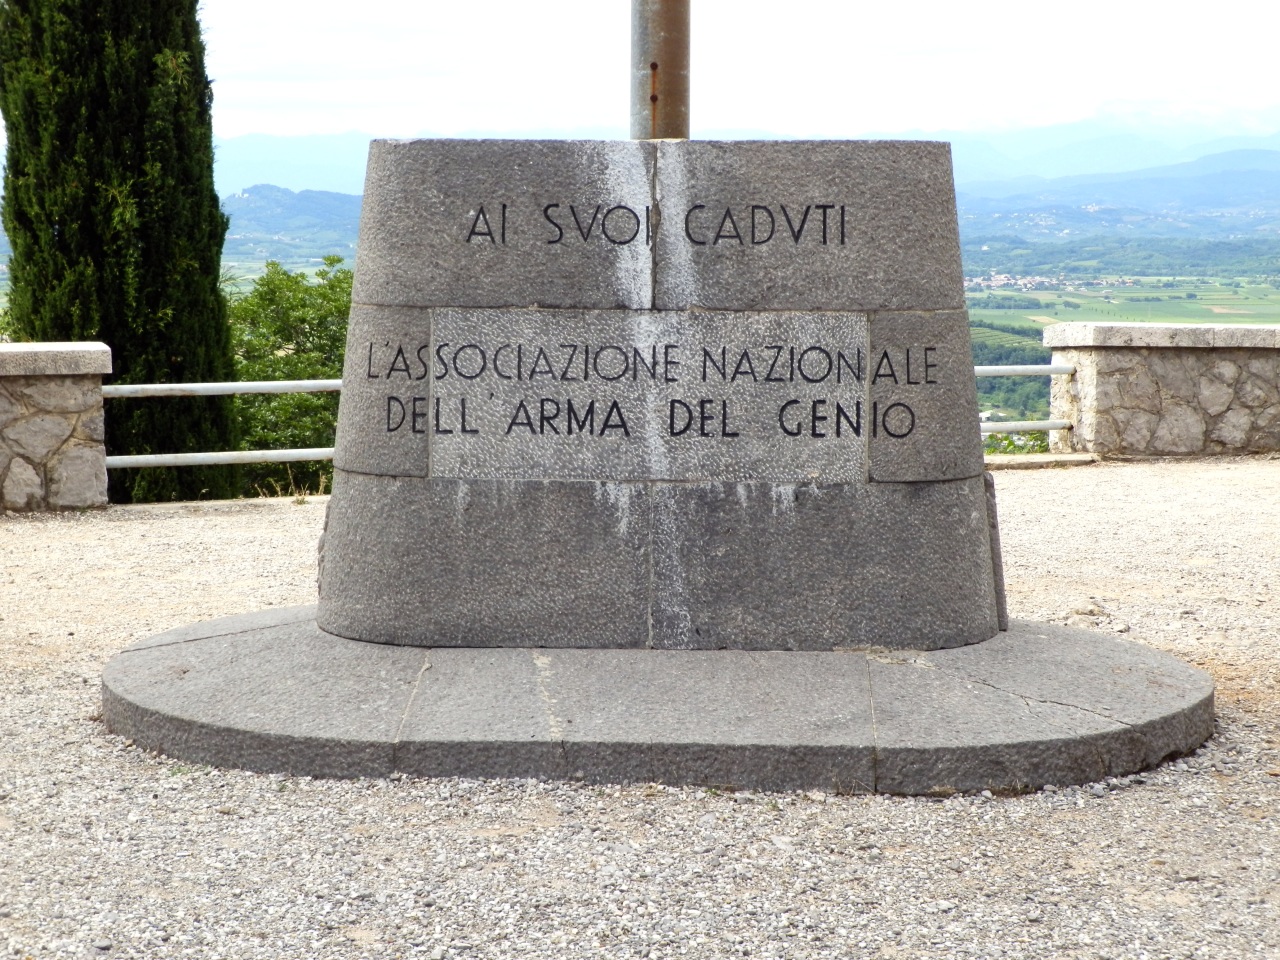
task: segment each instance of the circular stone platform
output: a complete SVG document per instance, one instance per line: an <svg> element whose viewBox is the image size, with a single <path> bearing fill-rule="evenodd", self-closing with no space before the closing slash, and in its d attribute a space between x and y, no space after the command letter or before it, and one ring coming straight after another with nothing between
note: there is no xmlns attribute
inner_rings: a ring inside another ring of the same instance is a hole
<svg viewBox="0 0 1280 960"><path fill-rule="evenodd" d="M756 652L591 649L399 647L341 639L317 629L314 607L296 607L187 625L131 646L108 662L103 677L104 718L109 730L142 746L182 760L268 772L343 777L390 775L583 779L602 782L659 782L757 789L932 794L979 790L1022 791L1048 784L1082 783L1141 770L1198 747L1213 732L1213 684L1208 675L1156 650L1089 631L1022 621L987 642L943 651Z"/></svg>

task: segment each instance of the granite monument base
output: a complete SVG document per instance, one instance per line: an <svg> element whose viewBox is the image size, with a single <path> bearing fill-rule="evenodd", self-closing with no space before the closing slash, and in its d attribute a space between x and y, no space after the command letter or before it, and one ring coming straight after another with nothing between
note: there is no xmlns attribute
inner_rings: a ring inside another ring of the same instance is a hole
<svg viewBox="0 0 1280 960"><path fill-rule="evenodd" d="M143 747L186 761L269 772L331 777L432 776L583 779L595 782L656 782L767 790L816 789L834 792L933 795L982 790L1014 792L1130 774L1195 749L1213 732L1213 685L1209 675L1157 650L1090 631L1023 621L984 643L937 651L870 649L836 652L398 646L340 639L316 627L316 607L295 607L184 626L133 645L107 663L102 684L107 729Z"/></svg>
<svg viewBox="0 0 1280 960"><path fill-rule="evenodd" d="M1000 627L1001 583L993 567L994 512L982 476L932 484L834 484L615 482L388 477L338 471L323 541L318 620L322 630L348 639L417 646L829 650L839 647L944 648L987 641Z"/></svg>

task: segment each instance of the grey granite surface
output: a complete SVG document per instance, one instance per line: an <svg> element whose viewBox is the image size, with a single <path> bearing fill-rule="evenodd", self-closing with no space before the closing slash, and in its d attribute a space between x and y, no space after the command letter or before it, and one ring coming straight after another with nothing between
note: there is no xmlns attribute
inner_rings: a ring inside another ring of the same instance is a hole
<svg viewBox="0 0 1280 960"><path fill-rule="evenodd" d="M964 304L957 221L949 144L928 142L844 141L737 142L689 141L658 143L657 197L664 216L655 247L655 308L844 310L851 311L962 308Z"/></svg>
<svg viewBox="0 0 1280 960"><path fill-rule="evenodd" d="M370 146L353 300L357 303L426 306L523 306L645 309L812 310L943 309L964 307L958 233L949 145L942 143L894 141L687 142L442 140L382 141Z"/></svg>
<svg viewBox="0 0 1280 960"><path fill-rule="evenodd" d="M258 770L327 776L417 775L580 778L598 782L668 782L751 788L930 794L980 790L1023 791L1051 782L1060 785L1131 773L1193 749L1213 732L1213 685L1207 674L1142 645L1083 630L1015 621L1009 632L985 644L938 652L781 652L614 650L424 649L360 643L331 637L309 621L291 623L249 614L220 621L219 632L163 645L135 646L111 658L103 677L104 719L110 731L180 759Z"/></svg>
<svg viewBox="0 0 1280 960"><path fill-rule="evenodd" d="M337 471L324 540L319 621L326 630L355 639L430 646L601 646L670 648L813 649L872 645L925 649L981 642L998 629L984 485L980 478L936 484L611 483L391 478Z"/></svg>
<svg viewBox="0 0 1280 960"><path fill-rule="evenodd" d="M353 298L354 303L425 306L526 306L645 309L652 305L652 260L645 234L646 209L651 207L653 146L630 141L439 140L378 140L371 145L366 177ZM648 212L650 239L655 214Z"/></svg>
<svg viewBox="0 0 1280 960"><path fill-rule="evenodd" d="M977 419L977 396L966 311L932 313L877 312L870 321L867 381L868 413L868 471L870 479L881 482L912 482L947 480L979 475L983 468L983 447Z"/></svg>
<svg viewBox="0 0 1280 960"><path fill-rule="evenodd" d="M324 540L319 617L322 627L338 635L389 644L490 646L597 645L640 648L649 642L650 545L649 492L647 486L535 481L424 480L382 477L337 471Z"/></svg>
<svg viewBox="0 0 1280 960"><path fill-rule="evenodd" d="M427 476L429 471L431 431L433 427L431 403L431 311L420 308L353 304L349 319L335 444L334 465L341 469L395 476Z"/></svg>

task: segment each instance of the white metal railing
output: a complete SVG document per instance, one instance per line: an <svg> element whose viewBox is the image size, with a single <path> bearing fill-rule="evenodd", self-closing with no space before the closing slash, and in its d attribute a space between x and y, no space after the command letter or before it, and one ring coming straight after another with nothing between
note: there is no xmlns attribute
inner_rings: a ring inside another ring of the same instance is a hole
<svg viewBox="0 0 1280 960"><path fill-rule="evenodd" d="M141 384L107 385L102 387L102 397L107 398L171 397L178 396L206 396L244 394L276 394L322 392L340 392L342 383L340 379L326 380L274 381L258 381L172 384Z"/></svg>
<svg viewBox="0 0 1280 960"><path fill-rule="evenodd" d="M300 448L296 449L163 454L106 456L107 469L268 463L325 460L332 460L335 448Z"/></svg>
<svg viewBox="0 0 1280 960"><path fill-rule="evenodd" d="M242 394L279 394L325 392L340 392L342 383L340 379L320 380L215 382L211 383L103 385L102 392L104 399L122 398L237 395ZM335 448L302 448L298 449L106 456L106 469L244 464L332 460Z"/></svg>
<svg viewBox="0 0 1280 960"><path fill-rule="evenodd" d="M975 366L975 377L981 377L1063 375L1074 375L1076 366L1069 364L1041 364L1039 365L997 365ZM987 421L980 424L981 434L1041 432L1072 429L1073 425L1070 421L1060 420L1041 420L1037 421Z"/></svg>
<svg viewBox="0 0 1280 960"><path fill-rule="evenodd" d="M1041 364L1037 365L998 365L978 366L974 368L976 377L1063 375L1070 375L1075 373L1075 366L1070 364Z"/></svg>
<svg viewBox="0 0 1280 960"><path fill-rule="evenodd" d="M1041 432L1072 429L1073 425L1070 421L1062 420L1039 420L1035 421L986 421L980 423L980 430L981 434Z"/></svg>
<svg viewBox="0 0 1280 960"><path fill-rule="evenodd" d="M223 382L213 383L103 385L102 392L104 399L125 398L341 392L342 381L338 379L323 380ZM107 456L106 469L244 464L331 460L335 448L302 448L297 449ZM1046 364L1042 365L1002 365L974 366L976 377L1070 375L1076 370L1073 365ZM984 422L980 424L981 433L1016 433L1071 429L1072 423L1062 420Z"/></svg>

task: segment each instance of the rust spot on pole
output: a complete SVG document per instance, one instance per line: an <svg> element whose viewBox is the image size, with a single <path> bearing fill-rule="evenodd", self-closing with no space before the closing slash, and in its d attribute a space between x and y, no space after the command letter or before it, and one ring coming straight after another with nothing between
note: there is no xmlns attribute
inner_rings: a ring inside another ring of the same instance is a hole
<svg viewBox="0 0 1280 960"><path fill-rule="evenodd" d="M632 0L631 138L636 139L687 139L689 133L689 0Z"/></svg>

